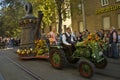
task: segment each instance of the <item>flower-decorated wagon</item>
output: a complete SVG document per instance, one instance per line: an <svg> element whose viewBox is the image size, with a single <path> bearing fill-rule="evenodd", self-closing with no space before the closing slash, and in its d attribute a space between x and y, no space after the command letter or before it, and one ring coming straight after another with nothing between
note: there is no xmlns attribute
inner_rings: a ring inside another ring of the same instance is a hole
<svg viewBox="0 0 120 80"><path fill-rule="evenodd" d="M21 25L19 25L21 28L21 32L22 30L21 34L20 47L17 51L18 54L20 59L28 59L37 58L41 58L48 59L49 55L48 54L48 49L45 39L42 39L41 30L42 32L41 27L40 25L43 17L43 15L42 11L38 11L38 18L37 18L33 15L33 11L32 4L28 2L27 4L26 2L24 9L25 7L25 12L26 12L25 16L20 20L19 24Z"/></svg>
<svg viewBox="0 0 120 80"><path fill-rule="evenodd" d="M84 77L90 78L91 77L92 77L95 71L94 69L97 68L102 69L106 67L107 63L107 59L104 57L103 52L106 48L106 43L105 43L95 34L89 34L87 38L82 42L78 42L74 45L76 49L72 52L72 53L71 55L67 49L66 51L62 45L60 46L51 46L49 54L49 58L51 59L49 59L52 66L57 69L61 69L67 65L67 63L72 63L70 64L77 63L78 63L78 66L80 74Z"/></svg>
<svg viewBox="0 0 120 80"><path fill-rule="evenodd" d="M19 49L17 50L17 54L18 54L20 59L28 59L37 58L48 59L49 55L47 54L49 54L49 50L47 46L46 41L42 39L38 40L35 40L35 48L29 48Z"/></svg>

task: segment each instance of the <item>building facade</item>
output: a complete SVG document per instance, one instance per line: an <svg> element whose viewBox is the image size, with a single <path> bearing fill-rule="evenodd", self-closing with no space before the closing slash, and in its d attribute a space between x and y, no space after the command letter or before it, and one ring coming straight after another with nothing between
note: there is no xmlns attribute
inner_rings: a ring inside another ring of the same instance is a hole
<svg viewBox="0 0 120 80"><path fill-rule="evenodd" d="M76 0L71 0L71 9L72 21L72 25L73 31L77 32L81 31L81 32L85 30L86 29L87 29L91 32L95 32L93 31L100 29L109 30L109 28L113 26L117 29L119 30L120 28L120 0L78 0L74 1Z"/></svg>

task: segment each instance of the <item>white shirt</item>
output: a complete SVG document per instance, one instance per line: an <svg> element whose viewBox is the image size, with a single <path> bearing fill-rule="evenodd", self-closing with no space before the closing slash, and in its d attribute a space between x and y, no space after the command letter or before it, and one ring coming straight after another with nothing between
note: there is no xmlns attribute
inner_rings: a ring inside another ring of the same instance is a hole
<svg viewBox="0 0 120 80"><path fill-rule="evenodd" d="M68 45L72 45L66 41L66 37L64 33L62 36L62 40L63 44ZM72 35L71 37L71 41L74 42ZM69 36L71 35L67 32L65 33Z"/></svg>
<svg viewBox="0 0 120 80"><path fill-rule="evenodd" d="M113 42L116 42L117 36L116 37L116 32L114 32L113 35Z"/></svg>

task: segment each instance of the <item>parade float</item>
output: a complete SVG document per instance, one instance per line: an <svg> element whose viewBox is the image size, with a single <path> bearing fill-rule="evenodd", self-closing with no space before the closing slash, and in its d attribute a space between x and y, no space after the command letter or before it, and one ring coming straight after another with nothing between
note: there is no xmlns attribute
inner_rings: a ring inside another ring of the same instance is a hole
<svg viewBox="0 0 120 80"><path fill-rule="evenodd" d="M26 15L20 20L20 24L19 22L22 31L21 36L20 47L17 51L17 53L20 59L30 59L37 58L48 59L49 55L48 57L48 51L49 51L47 46L46 41L43 37L42 39L41 31L41 27L40 26L42 19L43 16L42 11L39 11L38 14L38 18L35 17L32 13L33 13L32 4L30 3L26 3L24 7L25 9Z"/></svg>
<svg viewBox="0 0 120 80"><path fill-rule="evenodd" d="M63 45L62 44L56 45L50 45L50 46L48 49L45 39L41 37L41 30L40 25L43 15L41 11L38 14L38 18L34 17L32 14L32 5L29 3L28 2L25 6L26 15L21 19L20 24L22 31L21 38L20 47L17 51L18 55L20 59L31 59L36 58L45 59L49 59L50 62L53 67L57 69L61 69L67 65L69 64L73 64L77 63L78 65L79 72L81 76L88 78L92 77L95 71L94 69L96 68L100 69L104 69L107 65L107 60L103 54L104 50L106 50L106 43L103 42L96 34L92 34L88 35L88 36L85 40L81 42L77 42L75 45L74 43L75 49L72 53L73 54L68 53L70 52L69 49L65 49Z"/></svg>
<svg viewBox="0 0 120 80"><path fill-rule="evenodd" d="M107 60L103 54L104 50L106 50L106 46L107 47L105 42L104 42L95 34L89 34L87 38L83 41L82 42L78 42L74 45L76 48L76 50L72 53L74 54L71 54L67 51L69 50L63 49L65 48L61 45L62 46L51 46L50 49L49 56L50 62L53 67L57 69L61 69L67 65L69 63L73 64L76 63L78 64L79 73L84 77L88 78L92 77L95 72L94 68L95 69L96 68L100 69L104 69L107 65Z"/></svg>
<svg viewBox="0 0 120 80"><path fill-rule="evenodd" d="M45 46L47 45L45 40L39 39L41 40L36 40L35 43L35 48L30 48L18 49L17 52L19 56L20 59L31 59L35 58L48 59L49 56L48 55L49 51L48 53L49 50L48 47Z"/></svg>

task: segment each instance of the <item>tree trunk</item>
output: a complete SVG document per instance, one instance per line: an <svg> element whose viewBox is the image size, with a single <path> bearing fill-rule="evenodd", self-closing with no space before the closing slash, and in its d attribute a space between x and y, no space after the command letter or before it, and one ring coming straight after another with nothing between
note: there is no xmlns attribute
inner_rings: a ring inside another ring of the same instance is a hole
<svg viewBox="0 0 120 80"><path fill-rule="evenodd" d="M58 14L59 18L58 29L58 31L59 35L62 31L62 21L61 10L57 12L60 12Z"/></svg>
<svg viewBox="0 0 120 80"><path fill-rule="evenodd" d="M62 31L62 14L61 9L62 11L62 6L63 0L55 0L57 5L58 10L57 8L58 12L59 21L58 24L58 33L60 34Z"/></svg>

